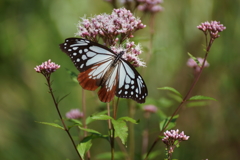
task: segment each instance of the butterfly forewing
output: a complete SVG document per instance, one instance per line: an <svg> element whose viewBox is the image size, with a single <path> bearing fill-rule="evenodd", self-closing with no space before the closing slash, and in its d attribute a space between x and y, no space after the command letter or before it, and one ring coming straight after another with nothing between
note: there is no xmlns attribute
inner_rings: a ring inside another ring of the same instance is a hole
<svg viewBox="0 0 240 160"><path fill-rule="evenodd" d="M146 85L144 81L140 75L134 67L128 62L123 59L108 48L100 44L87 40L79 38L69 38L65 40L65 43L60 44L61 50L67 54L71 59L77 69L81 72L78 77L78 81L83 88L89 90L95 90L99 87L102 87L98 92L99 99L103 102L110 102L114 97L114 95L121 98L130 98L140 103L144 103L146 97L148 93Z"/></svg>
<svg viewBox="0 0 240 160"><path fill-rule="evenodd" d="M69 38L65 40L65 43L60 44L60 46L61 50L67 54L71 59L74 64L79 71L82 72L86 70L99 63L100 63L113 59L115 59L116 56L111 50L104 46L94 42L87 40L79 38Z"/></svg>

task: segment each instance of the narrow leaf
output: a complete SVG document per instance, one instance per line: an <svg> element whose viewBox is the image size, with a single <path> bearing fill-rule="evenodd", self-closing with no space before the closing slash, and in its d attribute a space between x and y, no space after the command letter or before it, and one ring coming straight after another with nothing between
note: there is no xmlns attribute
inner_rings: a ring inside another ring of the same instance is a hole
<svg viewBox="0 0 240 160"><path fill-rule="evenodd" d="M179 93L181 92L179 92L175 89L171 87L162 87L157 89L166 90L167 90L171 91L177 95L182 98L182 95Z"/></svg>
<svg viewBox="0 0 240 160"><path fill-rule="evenodd" d="M113 118L107 115L96 115L92 116L92 119L97 120L106 120L113 119Z"/></svg>
<svg viewBox="0 0 240 160"><path fill-rule="evenodd" d="M79 126L80 129L84 131L86 131L90 133L101 134L101 133L95 130L87 128L84 128Z"/></svg>
<svg viewBox="0 0 240 160"><path fill-rule="evenodd" d="M69 119L69 121L74 123L77 124L81 125L82 127L82 122L76 119Z"/></svg>
<svg viewBox="0 0 240 160"><path fill-rule="evenodd" d="M140 122L133 119L134 118L126 117L122 117L120 118L119 119L119 120L123 120L128 121L132 123L137 124Z"/></svg>
<svg viewBox="0 0 240 160"><path fill-rule="evenodd" d="M199 67L201 67L201 65L197 58L193 56L193 55L188 52L188 55L196 62Z"/></svg>
<svg viewBox="0 0 240 160"><path fill-rule="evenodd" d="M169 130L174 127L175 127L177 118L179 117L179 115L175 115L170 122L165 130ZM160 122L160 130L162 130L167 124L170 119L170 117L167 118Z"/></svg>
<svg viewBox="0 0 240 160"><path fill-rule="evenodd" d="M212 100L217 101L217 100L211 97L204 96L200 95L195 95L197 96L194 96L190 98L189 97L189 101L194 100Z"/></svg>
<svg viewBox="0 0 240 160"><path fill-rule="evenodd" d="M63 127L58 124L54 123L44 122L39 122L35 121L38 123L47 125L55 127L60 129L65 130Z"/></svg>

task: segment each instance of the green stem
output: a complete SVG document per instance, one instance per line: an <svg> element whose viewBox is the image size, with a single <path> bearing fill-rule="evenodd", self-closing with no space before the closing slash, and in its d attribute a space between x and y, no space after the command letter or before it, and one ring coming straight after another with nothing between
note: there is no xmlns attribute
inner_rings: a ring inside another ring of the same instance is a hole
<svg viewBox="0 0 240 160"><path fill-rule="evenodd" d="M159 135L159 136L162 135L165 130L166 129L173 118L179 111L182 107L185 102L186 102L193 90L193 89L196 85L196 84L198 81L200 77L204 67L209 52L211 47L214 40L212 37L211 39L206 50L206 51L203 63L200 69L199 73L195 79L186 95L182 101L174 112L171 117L168 121L164 128L161 131ZM154 147L160 139L158 136L154 142L148 152L144 160L148 160L147 159L150 153Z"/></svg>
<svg viewBox="0 0 240 160"><path fill-rule="evenodd" d="M108 125L110 138L111 153L111 160L114 160L114 131L113 127L111 123L111 122L110 118L108 121ZM111 116L110 111L110 105L111 104L107 103L107 109L109 118Z"/></svg>
<svg viewBox="0 0 240 160"><path fill-rule="evenodd" d="M83 119L82 117L83 126L86 130L87 129L86 118L86 103L85 92L83 88L82 91L82 105ZM87 151L87 159L90 160L91 158L91 156L90 151ZM87 131L84 131L84 137L87 137L88 133L87 135Z"/></svg>
<svg viewBox="0 0 240 160"><path fill-rule="evenodd" d="M129 123L129 155L131 160L134 160L135 146L135 141L134 136L135 138L134 133L134 125L133 123ZM135 107L131 102L133 101L128 101L129 103L129 117L133 118L135 114Z"/></svg>
<svg viewBox="0 0 240 160"><path fill-rule="evenodd" d="M63 126L65 131L66 131L74 147L76 152L77 152L79 159L82 160L82 158L77 149L77 148L76 144L75 144L73 139L67 127L66 126L61 114L58 106L58 103L53 93L51 85L50 75L46 75L48 76L45 75L47 82L47 85L49 89L49 93L50 93L52 98L57 111Z"/></svg>

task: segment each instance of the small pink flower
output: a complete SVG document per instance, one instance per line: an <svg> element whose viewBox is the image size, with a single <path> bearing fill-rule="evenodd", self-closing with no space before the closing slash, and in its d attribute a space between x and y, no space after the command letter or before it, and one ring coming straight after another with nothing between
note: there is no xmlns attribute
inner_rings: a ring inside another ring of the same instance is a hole
<svg viewBox="0 0 240 160"><path fill-rule="evenodd" d="M146 112L152 113L156 113L158 110L158 108L156 106L152 105L147 105L143 107L143 110Z"/></svg>
<svg viewBox="0 0 240 160"><path fill-rule="evenodd" d="M220 37L219 32L221 32L226 29L225 25L224 27L222 23L221 25L220 22L214 21L210 21L212 22L205 21L207 22L202 23L196 27L198 28L198 29L203 31L206 35L207 34L209 33L212 38L214 38L214 39L219 37L219 35Z"/></svg>
<svg viewBox="0 0 240 160"><path fill-rule="evenodd" d="M80 119L84 117L84 115L82 111L81 113L79 109L71 109L70 111L66 113L66 117L69 119Z"/></svg>
<svg viewBox="0 0 240 160"><path fill-rule="evenodd" d="M61 65L56 64L49 59L49 60L44 62L40 65L39 65L34 68L36 72L41 73L45 75L49 74L48 75L54 72L61 67L59 66Z"/></svg>
<svg viewBox="0 0 240 160"><path fill-rule="evenodd" d="M200 66L196 63L192 58L189 58L187 62L187 66L192 68L197 72L201 71L200 70L200 67L201 65L202 66L204 59L200 57L197 57L198 63L199 61ZM209 67L209 64L206 60L205 63L203 67L206 68L204 67Z"/></svg>
<svg viewBox="0 0 240 160"><path fill-rule="evenodd" d="M116 39L121 38L118 42L122 43L122 42L128 38L129 38L133 37L133 33L140 29L144 28L147 26L143 24L139 18L134 17L132 13L124 8L119 8L121 9L114 9L112 13L110 14L105 14L97 15L93 17L88 19L84 18L79 22L78 27L78 31L75 35L97 42L101 37L107 47L117 44L116 43Z"/></svg>

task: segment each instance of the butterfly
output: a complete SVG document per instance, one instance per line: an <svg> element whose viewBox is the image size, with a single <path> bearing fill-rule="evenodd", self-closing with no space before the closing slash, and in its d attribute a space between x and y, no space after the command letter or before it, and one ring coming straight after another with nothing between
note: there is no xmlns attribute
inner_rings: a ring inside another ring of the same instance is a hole
<svg viewBox="0 0 240 160"><path fill-rule="evenodd" d="M78 76L78 80L83 89L94 91L99 87L101 87L98 94L99 99L103 102L110 102L114 97L114 95L121 98L129 98L134 100L139 103L144 103L145 99L148 94L147 87L142 77L132 65L121 57L126 52L122 51L118 54L116 54L110 49L105 46L89 40L78 38L67 38L64 43L60 44L60 49L64 52L69 56L76 67L80 72Z"/></svg>

